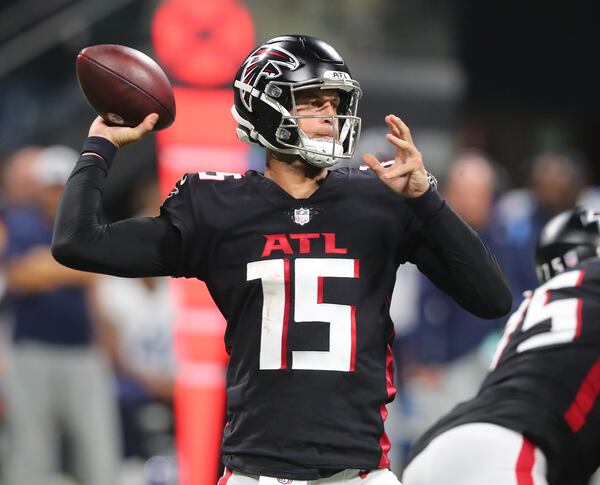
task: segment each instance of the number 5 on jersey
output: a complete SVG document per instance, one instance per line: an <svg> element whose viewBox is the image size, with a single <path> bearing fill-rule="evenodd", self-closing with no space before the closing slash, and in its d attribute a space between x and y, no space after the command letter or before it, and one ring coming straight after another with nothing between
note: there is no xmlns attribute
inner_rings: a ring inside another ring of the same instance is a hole
<svg viewBox="0 0 600 485"><path fill-rule="evenodd" d="M290 309L290 261L286 259L275 259L252 262L247 264L247 281L260 279L262 284L263 300L259 368L263 370L288 368L287 357L287 340L291 309L294 313L293 318L294 323L307 322L322 322L329 325L329 351L292 351L292 369L341 371L350 372L355 371L356 337L356 307L351 305L323 303L323 279L329 277L359 278L359 261L354 259L330 258L298 258L294 264L294 308Z"/></svg>

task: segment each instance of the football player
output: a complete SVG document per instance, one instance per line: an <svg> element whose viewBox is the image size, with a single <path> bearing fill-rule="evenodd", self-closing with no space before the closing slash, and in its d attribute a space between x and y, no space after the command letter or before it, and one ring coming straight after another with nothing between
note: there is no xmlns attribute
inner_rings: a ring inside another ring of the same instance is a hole
<svg viewBox="0 0 600 485"><path fill-rule="evenodd" d="M510 311L512 296L495 258L475 234L441 199L403 120L387 115L388 139L396 148L396 159L384 164L371 155L363 157L368 166L358 169L327 170L339 159L352 157L361 131L357 108L362 92L341 56L326 42L302 34L272 38L248 55L235 77L233 114L239 139L266 148L265 173L226 174L217 171L185 174L154 218L134 218L100 226L96 217L101 201L101 188L117 149L149 133L157 119L154 113L135 128L108 127L99 117L93 122L80 159L66 187L55 229L53 249L56 259L70 267L128 277L167 275L203 279L228 323L224 341L230 353L227 375L227 421L221 446L225 472L220 485L293 483L398 484L388 461L389 441L384 431L385 405L393 399L391 343L394 331L388 309L397 267L409 260L471 312L485 318L496 318Z"/></svg>
<svg viewBox="0 0 600 485"><path fill-rule="evenodd" d="M491 368L476 397L459 405L435 424L413 445L403 477L404 485L431 485L443 483L502 485L585 485L600 463L600 404L597 399L600 389L600 211L578 208L558 214L544 226L537 244L535 258L540 287L527 293L518 310L510 317L496 351Z"/></svg>

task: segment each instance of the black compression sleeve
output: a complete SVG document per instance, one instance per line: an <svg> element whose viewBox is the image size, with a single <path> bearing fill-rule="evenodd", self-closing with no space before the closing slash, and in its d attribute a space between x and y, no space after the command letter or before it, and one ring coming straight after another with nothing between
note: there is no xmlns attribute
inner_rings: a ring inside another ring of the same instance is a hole
<svg viewBox="0 0 600 485"><path fill-rule="evenodd" d="M414 253L414 261L417 266L433 283L452 297L465 309L482 318L498 318L508 313L512 304L512 295L505 276L493 254L481 240L475 231L468 226L449 206L442 204L435 214L428 208L427 217L421 230L421 242ZM419 216L424 215L415 211Z"/></svg>
<svg viewBox="0 0 600 485"><path fill-rule="evenodd" d="M164 216L131 218L108 224L99 224L98 217L101 205L102 187L106 177L110 161L94 155L86 155L80 157L64 189L55 222L52 247L52 252L56 260L66 266L81 270L127 277L177 275L176 249L180 244L181 234Z"/></svg>

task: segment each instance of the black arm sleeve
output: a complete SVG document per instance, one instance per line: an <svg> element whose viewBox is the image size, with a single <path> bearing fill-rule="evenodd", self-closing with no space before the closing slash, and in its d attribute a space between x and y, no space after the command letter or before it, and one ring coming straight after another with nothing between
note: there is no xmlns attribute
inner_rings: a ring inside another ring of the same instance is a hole
<svg viewBox="0 0 600 485"><path fill-rule="evenodd" d="M448 206L435 193L435 197L427 193L422 200L409 201L409 205L423 223L419 231L419 241L413 255L412 261L435 285L448 294L464 308L479 317L489 319L498 318L507 314L512 307L512 295L505 276L495 257L474 231ZM432 211L432 206L437 203L437 208Z"/></svg>
<svg viewBox="0 0 600 485"><path fill-rule="evenodd" d="M98 217L101 205L102 189L108 170L108 163L103 159L94 155L85 155L79 159L64 189L55 222L52 246L52 253L56 260L64 265L75 269L126 277L177 275L177 265L176 256L181 238L179 231L173 226L165 216L131 218L108 224L99 224Z"/></svg>

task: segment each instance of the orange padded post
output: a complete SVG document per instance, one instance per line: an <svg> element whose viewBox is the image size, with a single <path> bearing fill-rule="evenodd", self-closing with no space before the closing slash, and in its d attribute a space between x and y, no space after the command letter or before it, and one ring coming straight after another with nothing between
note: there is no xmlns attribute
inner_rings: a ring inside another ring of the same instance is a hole
<svg viewBox="0 0 600 485"><path fill-rule="evenodd" d="M248 164L248 147L236 139L235 124L229 112L234 99L230 86L237 69L254 44L254 27L248 10L240 0L165 0L155 10L152 27L153 46L159 62L173 81L177 109L176 120L169 129L157 133L157 144L160 184L165 196L184 173L202 171L245 172ZM174 279L171 286L177 312L175 327L175 352L178 363L175 392L176 439L180 485L208 485L216 483L220 463L219 458L225 406L225 371L227 363L224 341L225 322L213 302L204 284L196 280Z"/></svg>

